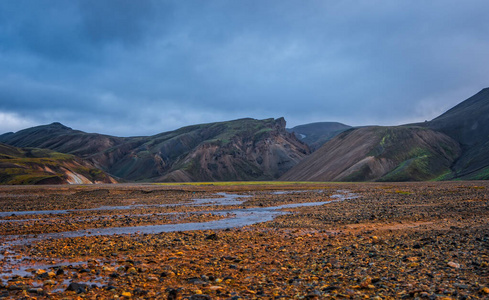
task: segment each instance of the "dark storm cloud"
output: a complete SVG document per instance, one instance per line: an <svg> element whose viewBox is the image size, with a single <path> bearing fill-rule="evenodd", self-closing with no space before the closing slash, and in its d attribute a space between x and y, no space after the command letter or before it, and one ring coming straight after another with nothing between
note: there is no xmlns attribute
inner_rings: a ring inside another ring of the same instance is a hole
<svg viewBox="0 0 489 300"><path fill-rule="evenodd" d="M29 0L0 2L0 116L4 130L18 130L23 125L59 121L78 129L123 135L155 133L194 123L218 121L244 117L264 118L285 116L290 125L319 121L339 121L354 125L373 124L395 124L430 119L488 85L489 23L485 21L489 6L485 1L437 1L423 2L401 1L231 1L96 1Z"/></svg>

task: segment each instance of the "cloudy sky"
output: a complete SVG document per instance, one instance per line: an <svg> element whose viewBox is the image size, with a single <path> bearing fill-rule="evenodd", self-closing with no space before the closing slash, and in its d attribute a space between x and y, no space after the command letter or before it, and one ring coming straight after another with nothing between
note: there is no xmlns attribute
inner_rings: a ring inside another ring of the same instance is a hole
<svg viewBox="0 0 489 300"><path fill-rule="evenodd" d="M260 119L285 116L289 126L321 121L337 121L352 125L394 125L431 119L489 85L489 1L432 0L428 1L324 0L319 1L257 0L188 0L184 1L146 0L84 0L76 1L54 0L0 1L0 133L58 121L75 129L122 136L155 134L188 125L248 117Z"/></svg>

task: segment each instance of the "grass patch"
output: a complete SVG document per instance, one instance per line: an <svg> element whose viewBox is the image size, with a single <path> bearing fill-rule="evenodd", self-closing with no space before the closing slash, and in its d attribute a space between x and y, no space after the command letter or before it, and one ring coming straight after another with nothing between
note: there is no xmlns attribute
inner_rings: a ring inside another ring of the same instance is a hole
<svg viewBox="0 0 489 300"><path fill-rule="evenodd" d="M453 175L451 170L447 170L446 172L435 178L429 181L443 181L453 179Z"/></svg>
<svg viewBox="0 0 489 300"><path fill-rule="evenodd" d="M25 184L29 185L33 185L45 180L50 179L60 178L61 180L62 176L60 175L53 175L33 174L23 174L25 175L21 175L17 176L10 181L5 184L16 185Z"/></svg>
<svg viewBox="0 0 489 300"><path fill-rule="evenodd" d="M404 195L411 195L412 193L407 191L397 190L395 190L394 193Z"/></svg>

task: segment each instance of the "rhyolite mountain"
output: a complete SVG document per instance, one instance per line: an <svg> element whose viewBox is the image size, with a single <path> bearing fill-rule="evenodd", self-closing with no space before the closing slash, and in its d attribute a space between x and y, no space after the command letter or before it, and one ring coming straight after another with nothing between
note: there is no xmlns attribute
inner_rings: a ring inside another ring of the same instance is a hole
<svg viewBox="0 0 489 300"><path fill-rule="evenodd" d="M370 126L345 131L326 143L316 151L282 176L280 180L323 181L397 181L430 180L444 175L450 172L450 167L458 157L461 151L458 143L443 133L420 127L390 127Z"/></svg>
<svg viewBox="0 0 489 300"><path fill-rule="evenodd" d="M351 128L351 126L336 122L315 122L317 123L312 123L296 126L287 130L296 134L297 138L309 145L310 149L314 151L321 147L325 143L333 138L342 132Z"/></svg>
<svg viewBox="0 0 489 300"><path fill-rule="evenodd" d="M430 180L471 179L489 179L489 88L483 90L429 122L393 127L386 127L374 126L350 129L338 135L326 143L320 148L281 177L282 180L339 181L407 181Z"/></svg>
<svg viewBox="0 0 489 300"><path fill-rule="evenodd" d="M279 177L310 153L309 147L297 139L294 134L286 132L284 118L275 119L257 120L248 118L231 121L188 126L177 130L146 137L131 137L123 138L84 132L72 129L58 123L30 128L14 133L0 135L0 141L18 147L33 147L46 148L56 151L76 155L90 162L110 174L128 181L207 181L248 180L272 180Z"/></svg>
<svg viewBox="0 0 489 300"><path fill-rule="evenodd" d="M64 154L45 149L29 148L18 148L0 143L0 184L62 184L75 183L79 184L104 183L117 183L114 179L95 167L90 163L73 155Z"/></svg>
<svg viewBox="0 0 489 300"><path fill-rule="evenodd" d="M189 126L177 130L146 137L116 137L74 130L58 123L30 128L18 132L0 135L0 142L17 147L29 147L44 148L77 156L117 178L129 181L215 181L238 180L270 180L275 179L301 181L400 181L466 179L489 179L489 89L484 89L431 121L392 127L373 126L353 128L343 124L330 122L306 124L286 130L284 118L262 120L246 119ZM311 154L310 148L316 150Z"/></svg>

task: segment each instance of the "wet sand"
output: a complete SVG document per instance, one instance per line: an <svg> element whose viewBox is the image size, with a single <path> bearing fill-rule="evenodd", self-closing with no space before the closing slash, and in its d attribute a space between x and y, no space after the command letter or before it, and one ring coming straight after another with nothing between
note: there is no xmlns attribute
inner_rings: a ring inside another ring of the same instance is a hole
<svg viewBox="0 0 489 300"><path fill-rule="evenodd" d="M13 299L34 297L38 299L168 299L326 299L330 298L373 299L423 298L430 299L483 299L489 297L489 184L485 182L449 182L445 183L354 184L197 186L119 185L89 186L0 187L0 209L6 213L0 213L1 254L0 269L2 280L0 296Z"/></svg>

